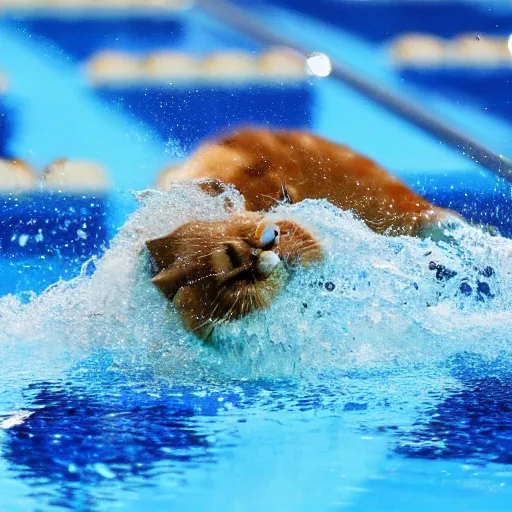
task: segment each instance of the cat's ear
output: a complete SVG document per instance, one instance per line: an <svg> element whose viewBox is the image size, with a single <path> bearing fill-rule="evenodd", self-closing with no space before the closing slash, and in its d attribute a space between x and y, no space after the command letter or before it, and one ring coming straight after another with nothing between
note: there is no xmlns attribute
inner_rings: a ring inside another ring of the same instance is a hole
<svg viewBox="0 0 512 512"><path fill-rule="evenodd" d="M179 243L173 232L171 234L158 238L146 241L146 246L150 253L158 270L160 271L164 269L169 268L173 265L178 256L179 248Z"/></svg>
<svg viewBox="0 0 512 512"><path fill-rule="evenodd" d="M216 197L224 193L229 189L229 185L218 179L214 178L209 178L207 179L200 180L198 184L200 189L208 195L213 196L211 197Z"/></svg>
<svg viewBox="0 0 512 512"><path fill-rule="evenodd" d="M202 179L204 180L199 181L199 188L205 193L210 196L215 197L225 194L224 203L224 208L227 213L232 213L237 210L233 195L228 193L230 191L236 191L236 193L240 195L238 191L235 187L215 178Z"/></svg>
<svg viewBox="0 0 512 512"><path fill-rule="evenodd" d="M285 204L292 204L295 202L292 197L288 188L282 183L281 186L282 202Z"/></svg>
<svg viewBox="0 0 512 512"><path fill-rule="evenodd" d="M163 237L146 241L146 246L151 255L153 261L154 275L152 282L168 299L172 300L180 288L187 285L192 280L196 278L201 268L200 262L196 259L187 257L187 252L183 244L183 232L177 231Z"/></svg>

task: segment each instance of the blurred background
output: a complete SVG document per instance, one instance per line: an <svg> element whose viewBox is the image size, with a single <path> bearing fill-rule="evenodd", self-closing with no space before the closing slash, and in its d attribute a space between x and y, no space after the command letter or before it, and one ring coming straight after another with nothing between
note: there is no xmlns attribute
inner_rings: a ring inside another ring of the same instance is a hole
<svg viewBox="0 0 512 512"><path fill-rule="evenodd" d="M108 246L109 240L136 205L130 191L158 186L161 173L180 164L202 140L244 126L306 129L352 147L373 158L434 202L457 209L474 221L498 224L504 234L509 234L510 188L509 174L512 138L510 80L512 73L512 3L507 0L271 0L242 1L174 0L1 0L0 15L0 265L11 277L0 291L31 289L30 272L34 272L39 289L58 277L74 275L82 263ZM41 278L41 267L50 272L44 258L59 258L47 280Z"/></svg>

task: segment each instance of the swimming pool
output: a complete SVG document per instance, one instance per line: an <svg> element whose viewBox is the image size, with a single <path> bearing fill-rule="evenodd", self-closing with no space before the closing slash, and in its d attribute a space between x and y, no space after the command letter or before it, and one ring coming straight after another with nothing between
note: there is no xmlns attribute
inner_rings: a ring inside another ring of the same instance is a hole
<svg viewBox="0 0 512 512"><path fill-rule="evenodd" d="M405 239L389 239L372 234L360 222L322 202L309 202L277 211L309 222L323 238L330 255L324 266L299 275L269 312L222 333L230 350L220 353L204 348L171 323L165 324L160 299L140 280L133 233L169 228L187 216L221 216L219 201L203 202L195 189L185 188L171 195L150 193L139 206L129 190L150 187L159 169L183 157L180 145L171 139L165 143L136 118L103 103L85 86L79 64L49 44L43 54L40 40L7 23L0 24L1 65L13 79L10 101L22 111L8 150L38 167L61 155L99 160L107 165L114 188L104 206L109 245L104 258L82 266L90 255L86 251L78 257L31 255L1 258L2 294L15 290L19 295L0 297L2 364L0 383L0 500L1 510L167 510L411 510L509 510L511 501L510 298L510 240L469 230L459 234L462 254L447 246ZM435 202L458 207L477 222L499 222L503 234L510 234L510 185L344 86L328 79L315 83L314 130L351 145L377 159ZM191 31L181 44L198 52L233 45L257 51L258 44L232 33L198 10L185 14ZM495 297L491 300L459 294L461 279L476 287L477 280L488 283ZM459 272L454 282L440 283L429 265L433 259ZM73 281L62 282L28 303L27 290L41 290L61 276L75 277ZM281 14L282 26L300 26L294 15ZM497 130L500 121L485 117L486 128ZM242 339L248 346L241 354L236 341ZM507 127L497 133L507 140ZM34 74L43 86L33 87Z"/></svg>

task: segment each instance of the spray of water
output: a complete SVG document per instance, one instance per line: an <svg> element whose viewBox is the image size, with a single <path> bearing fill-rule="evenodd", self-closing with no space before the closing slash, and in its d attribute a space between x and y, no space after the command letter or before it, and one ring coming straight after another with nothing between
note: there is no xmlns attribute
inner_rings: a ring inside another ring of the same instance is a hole
<svg viewBox="0 0 512 512"><path fill-rule="evenodd" d="M185 222L194 219L221 219L227 216L224 206L226 194L240 211L244 203L234 190L215 198L206 197L193 185L182 185L167 193L150 191L139 194L140 208L131 216L102 259L87 263L97 267L91 278L85 268L81 275L72 281L59 282L25 305L15 296L0 298L0 342L5 354L12 353L11 374L20 375L20 347L29 352L32 363L47 370L97 351L108 351L116 367L129 371L144 367L178 381L202 379L272 377L372 367L442 361L461 352L472 352L489 359L510 354L512 242L501 237L492 237L473 228L464 228L453 234L456 243L436 243L406 237L394 238L376 235L348 212L343 212L324 201L306 201L296 205L282 205L269 215L276 219L292 218L310 229L321 239L326 255L325 262L296 273L270 309L216 329L217 349L208 347L183 329L178 316L150 282L144 245L147 239L163 235Z"/></svg>

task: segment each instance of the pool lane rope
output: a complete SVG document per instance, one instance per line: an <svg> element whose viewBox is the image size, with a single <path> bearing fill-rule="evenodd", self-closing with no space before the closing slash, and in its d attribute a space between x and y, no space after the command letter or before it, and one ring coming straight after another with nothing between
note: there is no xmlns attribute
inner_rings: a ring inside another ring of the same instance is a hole
<svg viewBox="0 0 512 512"><path fill-rule="evenodd" d="M432 115L412 101L401 97L387 89L376 84L345 66L331 59L332 70L330 76L336 80L345 84L395 114L415 125L430 135L438 139L481 166L512 184L512 160L496 153L443 121ZM266 27L243 9L225 0L197 0L197 4L205 11L220 20L263 44L289 47L307 56L316 53L312 50L305 48L291 40L281 36Z"/></svg>

